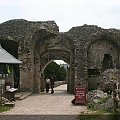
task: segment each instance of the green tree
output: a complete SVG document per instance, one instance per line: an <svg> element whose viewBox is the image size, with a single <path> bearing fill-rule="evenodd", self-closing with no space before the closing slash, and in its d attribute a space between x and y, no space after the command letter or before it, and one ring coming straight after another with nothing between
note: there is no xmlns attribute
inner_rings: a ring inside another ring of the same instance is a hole
<svg viewBox="0 0 120 120"><path fill-rule="evenodd" d="M66 71L63 66L59 68L59 73L57 77L58 81L60 81L65 80L66 76Z"/></svg>
<svg viewBox="0 0 120 120"><path fill-rule="evenodd" d="M53 76L55 81L60 81L65 80L66 76L66 69L65 71L64 67L60 67L60 65L56 64L58 63L52 62L45 68L44 72L46 79L48 77L49 79L52 75Z"/></svg>

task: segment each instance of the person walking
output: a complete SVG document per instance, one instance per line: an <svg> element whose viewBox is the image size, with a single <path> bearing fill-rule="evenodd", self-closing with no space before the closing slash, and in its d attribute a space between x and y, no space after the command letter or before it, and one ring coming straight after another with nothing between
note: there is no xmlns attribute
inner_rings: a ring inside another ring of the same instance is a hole
<svg viewBox="0 0 120 120"><path fill-rule="evenodd" d="M50 83L50 79L48 78L46 78L45 85L46 91L48 94L50 87L50 85L49 87Z"/></svg>
<svg viewBox="0 0 120 120"><path fill-rule="evenodd" d="M54 89L54 77L52 75L50 80L51 86L51 94L55 93L54 92L53 87Z"/></svg>

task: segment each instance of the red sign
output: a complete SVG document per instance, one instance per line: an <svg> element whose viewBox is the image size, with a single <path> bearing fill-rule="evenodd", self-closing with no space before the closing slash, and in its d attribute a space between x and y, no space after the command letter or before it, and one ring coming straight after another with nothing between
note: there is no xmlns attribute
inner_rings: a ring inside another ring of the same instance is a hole
<svg viewBox="0 0 120 120"><path fill-rule="evenodd" d="M87 100L86 99L87 88L85 87L76 86L75 89L75 104L86 104Z"/></svg>

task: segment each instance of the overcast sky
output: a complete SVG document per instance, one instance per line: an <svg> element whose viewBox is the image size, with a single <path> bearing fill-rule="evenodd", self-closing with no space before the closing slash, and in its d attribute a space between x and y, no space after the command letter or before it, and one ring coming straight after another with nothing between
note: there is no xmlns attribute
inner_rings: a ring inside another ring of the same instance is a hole
<svg viewBox="0 0 120 120"><path fill-rule="evenodd" d="M12 19L25 19L31 21L40 21L55 20L55 21L59 27L60 31L63 32L68 31L71 27L76 26L81 26L84 24L90 24L97 25L104 28L115 28L119 29L120 27L120 0L0 0L0 23Z"/></svg>
<svg viewBox="0 0 120 120"><path fill-rule="evenodd" d="M57 24L59 27L60 32L64 32L75 26L81 26L85 24L92 25L98 25L99 27L108 28L115 28L120 29L120 0L0 0L0 23L7 21L11 19L25 19L31 21L41 21L54 20Z"/></svg>

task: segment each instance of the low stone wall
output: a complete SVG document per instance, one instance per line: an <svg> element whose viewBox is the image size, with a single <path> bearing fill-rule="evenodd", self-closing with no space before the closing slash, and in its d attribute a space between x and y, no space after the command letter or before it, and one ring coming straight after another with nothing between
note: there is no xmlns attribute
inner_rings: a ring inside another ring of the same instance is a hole
<svg viewBox="0 0 120 120"><path fill-rule="evenodd" d="M55 81L54 87L60 86L61 85L66 84L66 81Z"/></svg>

